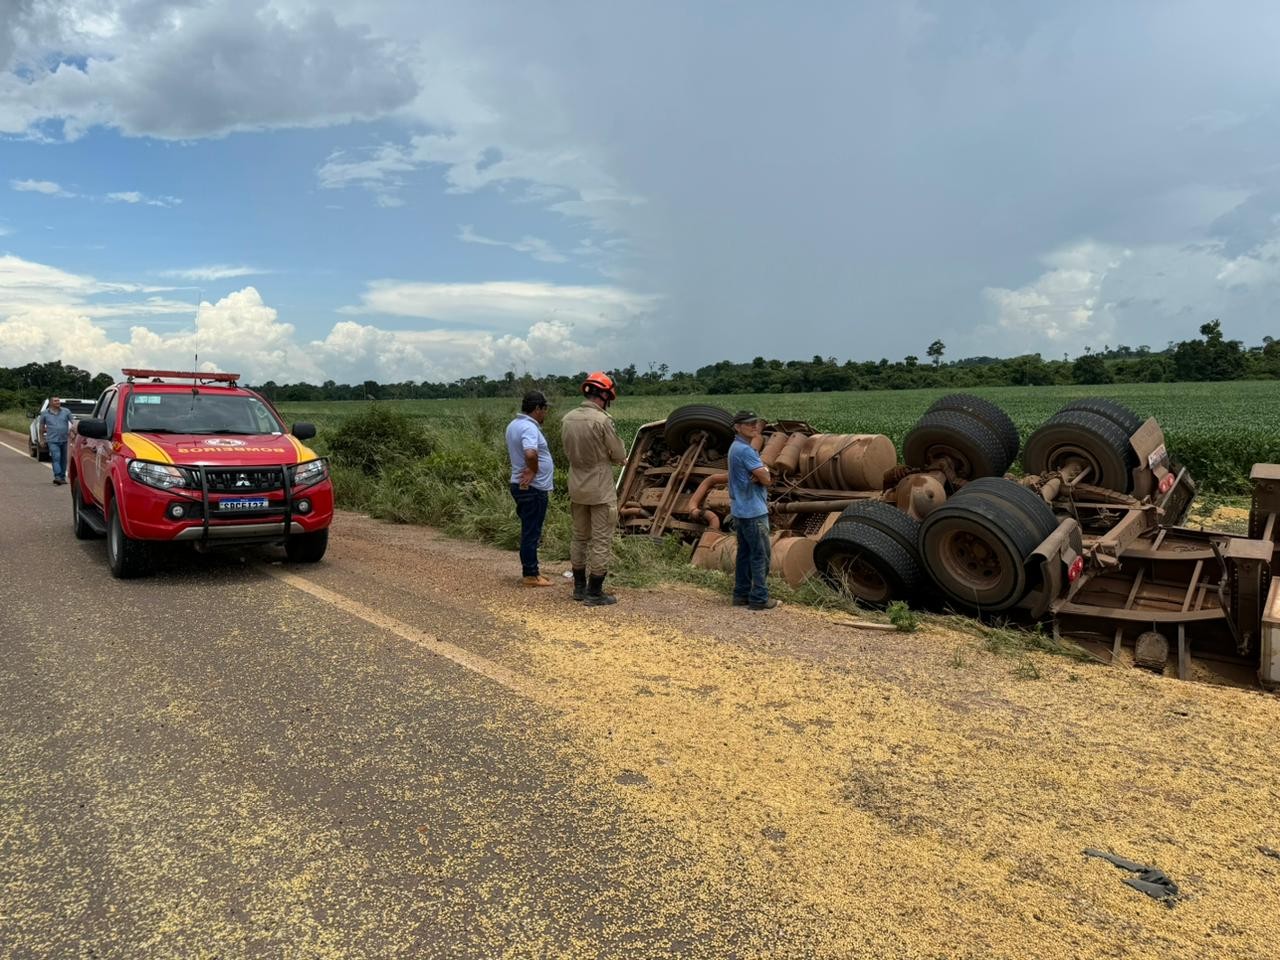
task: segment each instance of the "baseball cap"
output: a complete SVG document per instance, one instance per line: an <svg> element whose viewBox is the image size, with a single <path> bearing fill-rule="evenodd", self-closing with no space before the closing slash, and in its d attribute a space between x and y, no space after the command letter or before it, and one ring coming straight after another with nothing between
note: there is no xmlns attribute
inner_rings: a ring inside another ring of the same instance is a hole
<svg viewBox="0 0 1280 960"><path fill-rule="evenodd" d="M740 410L733 418L732 423L735 425L749 423L763 420L765 419L752 411L744 410Z"/></svg>

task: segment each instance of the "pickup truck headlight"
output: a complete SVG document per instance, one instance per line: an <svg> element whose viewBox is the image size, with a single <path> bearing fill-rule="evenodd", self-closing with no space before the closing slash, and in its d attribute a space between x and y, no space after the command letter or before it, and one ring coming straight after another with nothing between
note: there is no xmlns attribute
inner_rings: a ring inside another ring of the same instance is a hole
<svg viewBox="0 0 1280 960"><path fill-rule="evenodd" d="M302 487L314 484L328 477L327 460L324 458L318 458L307 462L299 464L292 468L291 481L293 488Z"/></svg>
<svg viewBox="0 0 1280 960"><path fill-rule="evenodd" d="M171 465L157 463L138 460L131 460L128 466L129 475L138 482L161 489L171 489L191 486L188 475L182 470Z"/></svg>

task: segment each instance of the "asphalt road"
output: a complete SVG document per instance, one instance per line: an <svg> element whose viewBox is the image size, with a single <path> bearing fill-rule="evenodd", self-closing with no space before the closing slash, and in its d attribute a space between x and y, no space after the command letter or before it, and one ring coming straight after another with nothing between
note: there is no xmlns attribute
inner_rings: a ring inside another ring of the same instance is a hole
<svg viewBox="0 0 1280 960"><path fill-rule="evenodd" d="M964 960L1273 958L1279 934L1280 829L1268 815L1280 794L1280 698L1251 689L1183 682L1051 655L996 653L970 631L936 623L913 633L870 633L836 624L843 616L801 606L753 614L712 591L669 583L622 590L619 605L592 609L572 603L567 585L523 591L515 554L343 512L323 563L287 565L279 551L221 554L167 553L153 577L121 583L108 576L103 542L73 540L68 491L25 454L21 435L0 435L0 598L0 960L15 958L854 957ZM1114 867L1081 854L1091 847L1164 869L1182 889L1174 910L1133 890Z"/></svg>
<svg viewBox="0 0 1280 960"><path fill-rule="evenodd" d="M752 912L697 877L681 844L601 798L579 756L558 737L517 673L483 656L507 643L510 627L469 612L444 570L431 577L445 595L438 606L405 597L402 578L364 576L357 560L343 560L344 533L339 523L329 561L314 568L289 567L268 549L247 555L174 552L152 578L122 583L109 576L102 541L78 542L71 537L68 488L52 486L48 467L21 455L20 436L0 433L0 451L0 646L0 957L412 956L417 957L730 955L756 933Z"/></svg>

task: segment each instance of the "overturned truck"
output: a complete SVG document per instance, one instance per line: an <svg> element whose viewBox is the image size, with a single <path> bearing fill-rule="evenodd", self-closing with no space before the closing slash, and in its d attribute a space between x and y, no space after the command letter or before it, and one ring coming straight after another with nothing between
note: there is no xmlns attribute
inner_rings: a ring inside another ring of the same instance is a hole
<svg viewBox="0 0 1280 960"><path fill-rule="evenodd" d="M1233 680L1254 673L1265 686L1280 684L1280 579L1280 465L1255 464L1247 535L1182 527L1195 494L1195 482L1167 450L1160 424L1108 399L1073 400L1021 442L1018 430L1001 408L980 397L958 394L938 399L903 439L901 463L892 440L876 434L822 434L803 421L770 421L755 443L775 478L769 496L774 572L795 585L814 575L866 605L878 608L898 599L921 607L947 607L976 615L1043 621L1113 659L1129 648L1135 664L1190 677L1194 663ZM736 556L727 489L727 452L734 436L730 413L715 406L692 404L638 430L619 482L619 523L622 533L660 538L675 534L694 545L694 565L731 570ZM1023 476L1006 473L1021 455Z"/></svg>

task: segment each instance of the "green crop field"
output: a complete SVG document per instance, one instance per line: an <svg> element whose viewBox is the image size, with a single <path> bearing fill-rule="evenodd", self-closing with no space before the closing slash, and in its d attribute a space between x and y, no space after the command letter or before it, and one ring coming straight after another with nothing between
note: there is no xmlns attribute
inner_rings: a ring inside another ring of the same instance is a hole
<svg viewBox="0 0 1280 960"><path fill-rule="evenodd" d="M1093 387L1012 387L980 388L969 391L999 404L1015 422L1024 437L1070 400L1091 395L1107 397L1126 404L1142 416L1156 416L1164 429L1170 451L1189 469L1203 490L1236 495L1248 491L1248 474L1253 462L1280 462L1280 382L1252 382L1128 384ZM883 433L898 443L932 402L951 390L932 390L707 396L623 397L611 408L624 439L629 441L642 423L663 419L671 410L685 403L710 403L732 410L748 406L769 419L805 419L820 431ZM514 398L470 400L387 401L385 405L426 421L437 430L467 430L503 420L518 407ZM293 419L314 421L323 433L366 404L351 402L281 403L282 413ZM578 401L570 396L555 404L561 413Z"/></svg>

